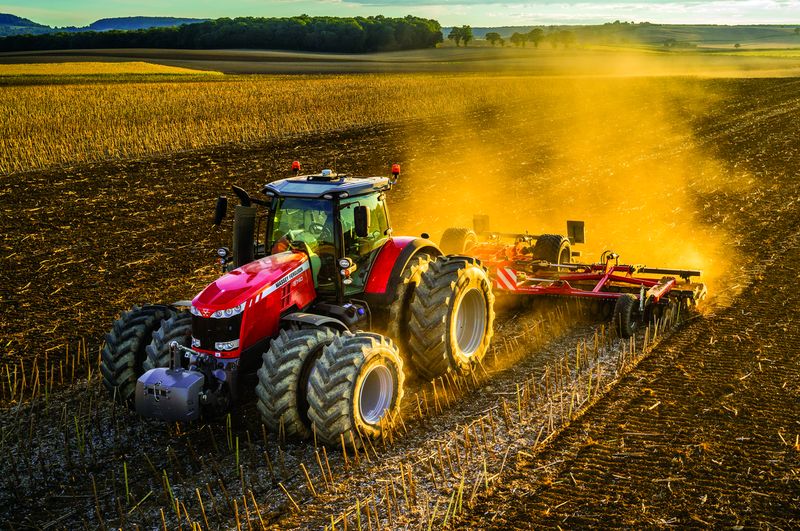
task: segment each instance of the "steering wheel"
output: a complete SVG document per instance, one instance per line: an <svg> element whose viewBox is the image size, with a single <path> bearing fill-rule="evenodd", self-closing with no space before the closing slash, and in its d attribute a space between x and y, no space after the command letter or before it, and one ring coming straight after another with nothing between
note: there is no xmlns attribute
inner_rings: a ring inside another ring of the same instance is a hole
<svg viewBox="0 0 800 531"><path fill-rule="evenodd" d="M333 240L331 231L329 226L323 223L311 222L308 227L308 232L312 234L316 239L321 241L330 242Z"/></svg>

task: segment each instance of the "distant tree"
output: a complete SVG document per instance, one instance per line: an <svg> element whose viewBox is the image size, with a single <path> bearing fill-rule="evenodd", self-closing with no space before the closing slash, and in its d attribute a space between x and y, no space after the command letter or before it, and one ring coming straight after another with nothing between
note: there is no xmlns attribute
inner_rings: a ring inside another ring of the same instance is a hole
<svg viewBox="0 0 800 531"><path fill-rule="evenodd" d="M540 42L544 40L545 35L544 31L540 28L533 28L528 32L527 36L527 40L534 43L534 47L538 48Z"/></svg>
<svg viewBox="0 0 800 531"><path fill-rule="evenodd" d="M450 40L455 42L457 47L460 46L460 43L463 38L463 33L462 28L453 27L449 33L447 38Z"/></svg>
<svg viewBox="0 0 800 531"><path fill-rule="evenodd" d="M504 47L506 42L504 38L503 40L502 36L499 40L501 47Z"/></svg>
<svg viewBox="0 0 800 531"><path fill-rule="evenodd" d="M463 25L461 29L462 35L462 39L464 43L465 48L467 46L469 41L474 39L473 38L473 34L471 26L467 25Z"/></svg>
<svg viewBox="0 0 800 531"><path fill-rule="evenodd" d="M576 40L576 35L573 31L565 30L561 30L558 34L558 41L566 48L570 47L571 45L575 44Z"/></svg>
<svg viewBox="0 0 800 531"><path fill-rule="evenodd" d="M797 27L794 29L794 33L800 35L800 27Z"/></svg>
<svg viewBox="0 0 800 531"><path fill-rule="evenodd" d="M672 38L668 38L670 39L665 39L663 42L663 46L666 47L670 48L674 47L677 43L676 39Z"/></svg>
<svg viewBox="0 0 800 531"><path fill-rule="evenodd" d="M510 39L511 43L518 47L520 46L524 47L527 40L527 35L518 32L514 32Z"/></svg>
<svg viewBox="0 0 800 531"><path fill-rule="evenodd" d="M485 35L485 39L493 45L491 46L496 46L494 45L499 42L503 39L502 38L499 33L495 32L490 32Z"/></svg>
<svg viewBox="0 0 800 531"><path fill-rule="evenodd" d="M739 43L737 43L733 46L738 49L739 48L741 47L741 44Z"/></svg>

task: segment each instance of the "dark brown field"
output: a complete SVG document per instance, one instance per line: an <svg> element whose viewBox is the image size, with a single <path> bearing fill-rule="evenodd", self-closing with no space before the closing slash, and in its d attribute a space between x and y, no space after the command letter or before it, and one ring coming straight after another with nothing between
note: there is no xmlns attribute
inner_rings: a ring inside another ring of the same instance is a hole
<svg viewBox="0 0 800 531"><path fill-rule="evenodd" d="M793 528L800 513L800 371L796 285L800 218L800 82L796 79L667 79L536 81L570 96L551 106L477 108L471 114L260 145L236 145L147 159L12 174L3 177L0 338L14 359L5 358L0 474L0 519L10 528L153 527L206 527L343 528L342 514L352 526L388 528L464 528L728 526ZM632 260L708 269L713 296L704 315L681 322L645 352L640 335L634 352L572 306L505 311L485 374L437 388L416 382L408 392L403 424L392 439L355 457L328 450L329 466L313 442L279 444L271 434L264 438L253 403L214 423L178 427L147 423L109 403L94 371L102 336L115 316L132 304L188 298L216 275L213 249L227 240L229 226L216 231L210 223L215 195L235 183L252 190L285 174L286 163L297 157L311 170L337 163L337 170L358 174L385 174L388 162L400 161L406 169L390 199L397 232L439 231L445 226L466 224L472 212L489 212L499 224L558 230L569 213L587 218L592 256L610 244ZM310 489L299 464L306 466L316 489Z"/></svg>

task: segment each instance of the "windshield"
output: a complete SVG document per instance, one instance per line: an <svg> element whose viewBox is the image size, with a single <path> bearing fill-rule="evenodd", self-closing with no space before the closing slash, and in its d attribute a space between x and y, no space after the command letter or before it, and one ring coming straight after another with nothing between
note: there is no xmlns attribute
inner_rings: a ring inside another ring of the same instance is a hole
<svg viewBox="0 0 800 531"><path fill-rule="evenodd" d="M332 203L326 200L293 198L280 198L276 200L269 238L269 244L272 254L285 251L292 247L303 249L308 253L316 287L335 289L336 273Z"/></svg>

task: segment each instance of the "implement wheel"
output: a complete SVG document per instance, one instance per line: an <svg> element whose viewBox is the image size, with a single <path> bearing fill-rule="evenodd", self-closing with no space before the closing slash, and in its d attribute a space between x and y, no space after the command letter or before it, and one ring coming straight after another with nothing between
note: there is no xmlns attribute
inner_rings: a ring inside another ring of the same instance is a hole
<svg viewBox="0 0 800 531"><path fill-rule="evenodd" d="M636 333L641 316L639 299L631 294L622 294L617 300L614 310L614 326L619 336L623 338L630 338Z"/></svg>
<svg viewBox="0 0 800 531"><path fill-rule="evenodd" d="M182 346L186 347L190 347L191 341L191 327L192 317L190 313L185 311L181 311L162 321L160 326L152 335L152 340L146 348L146 359L144 360L143 367L144 372L151 369L161 367L168 367L170 363L171 352L170 351L170 344L175 341ZM187 367L188 363L182 363L185 358L181 355L182 365Z"/></svg>
<svg viewBox="0 0 800 531"><path fill-rule="evenodd" d="M571 262L571 250L569 240L561 235L553 234L545 234L538 237L533 248L532 255L534 259L547 261L553 264L567 264Z"/></svg>
<svg viewBox="0 0 800 531"><path fill-rule="evenodd" d="M378 438L389 428L385 418L393 418L398 413L404 392L403 363L393 342L378 334L363 332L336 336L331 344L324 348L321 356L312 367L308 389L308 418L315 427L317 436L323 442L330 445L340 445L343 437L346 445L360 446L362 437Z"/></svg>
<svg viewBox="0 0 800 531"><path fill-rule="evenodd" d="M490 280L486 271L477 260L465 257L438 257L422 274L411 304L411 318L409 323L411 358L415 370L423 379L432 380L451 370L459 374L466 374L475 369L487 351L493 334L494 302Z"/></svg>
<svg viewBox="0 0 800 531"><path fill-rule="evenodd" d="M311 435L308 413L307 391L310 371L321 354L323 348L331 344L337 335L329 328L317 328L286 331L281 331L277 337L273 339L268 350L262 356L262 366L258 371L258 383L256 388L257 406L264 424L274 433L279 433L283 424L283 435L290 437L306 438Z"/></svg>
<svg viewBox="0 0 800 531"><path fill-rule="evenodd" d="M440 248L443 254L448 255L456 255L467 254L470 249L479 242L476 234L473 230L466 228L447 228L444 232L440 240Z"/></svg>
<svg viewBox="0 0 800 531"><path fill-rule="evenodd" d="M113 397L120 403L132 404L135 392L137 378L144 372L143 366L146 356L146 346L150 343L152 334L160 325L163 319L171 317L174 313L170 307L163 305L146 305L141 307L135 306L129 311L124 312L114 323L111 330L105 337L105 345L102 350L100 368L105 386Z"/></svg>

